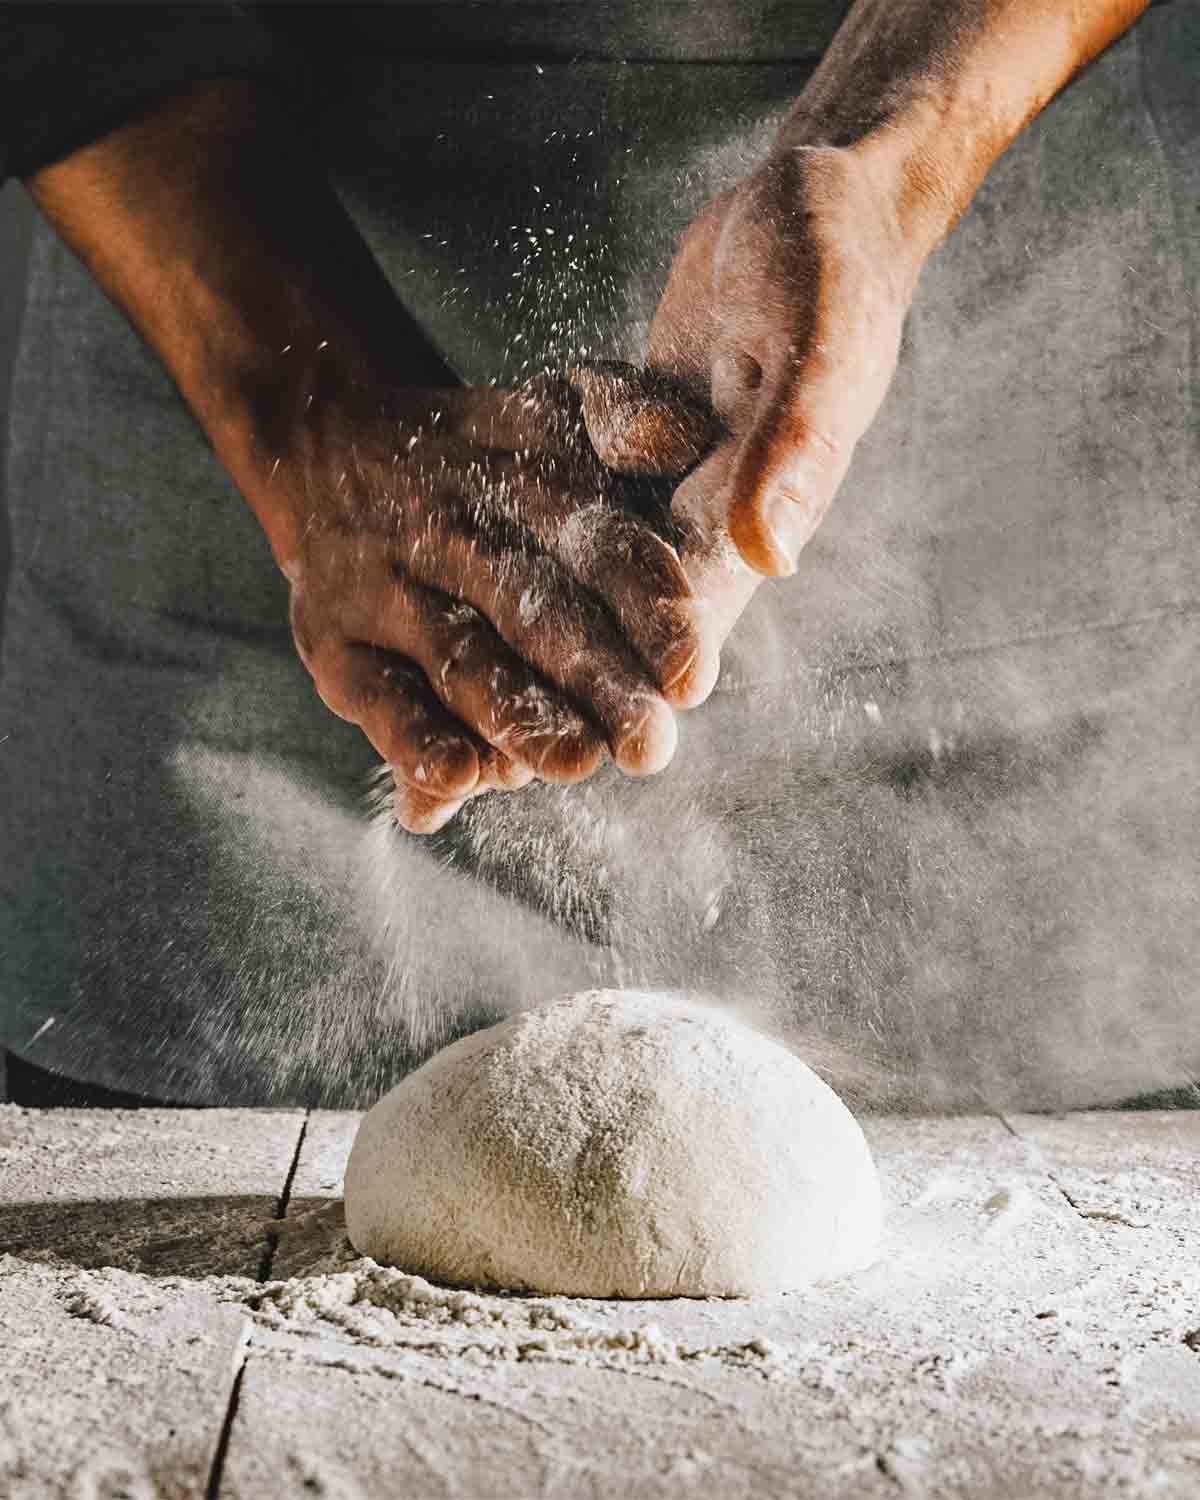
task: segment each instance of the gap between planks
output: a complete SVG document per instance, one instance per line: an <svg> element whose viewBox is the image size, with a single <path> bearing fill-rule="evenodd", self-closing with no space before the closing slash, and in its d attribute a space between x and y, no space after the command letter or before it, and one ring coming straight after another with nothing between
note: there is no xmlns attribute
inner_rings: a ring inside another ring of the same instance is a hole
<svg viewBox="0 0 1200 1500"><path fill-rule="evenodd" d="M219 1500L226 1460L239 1408L241 1392L250 1348L250 1328L246 1326L235 1355L230 1391L205 1488L205 1500ZM275 1207L274 1220L281 1223L286 1217L312 1111L310 1107L304 1111L291 1160ZM280 1239L279 1230L268 1229L256 1279L262 1284L269 1280Z"/></svg>

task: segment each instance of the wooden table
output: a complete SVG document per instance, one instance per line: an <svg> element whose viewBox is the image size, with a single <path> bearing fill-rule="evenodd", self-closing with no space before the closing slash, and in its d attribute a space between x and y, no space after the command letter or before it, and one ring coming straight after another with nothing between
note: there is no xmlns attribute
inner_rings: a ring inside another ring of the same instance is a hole
<svg viewBox="0 0 1200 1500"><path fill-rule="evenodd" d="M0 1496L4 1500L303 1497L678 1496L1184 1497L1200 1496L1200 1112L954 1119L877 1118L866 1122L890 1203L884 1259L847 1283L795 1296L739 1302L562 1303L573 1332L534 1336L547 1299L483 1298L486 1341L466 1322L398 1321L394 1336L364 1338L356 1323L282 1317L262 1286L309 1267L342 1239L337 1198L356 1116L257 1111L27 1111L0 1105Z"/></svg>

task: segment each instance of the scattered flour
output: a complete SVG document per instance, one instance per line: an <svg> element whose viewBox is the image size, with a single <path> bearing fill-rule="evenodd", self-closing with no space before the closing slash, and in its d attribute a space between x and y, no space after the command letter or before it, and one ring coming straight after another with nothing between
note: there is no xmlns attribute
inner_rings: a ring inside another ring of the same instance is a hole
<svg viewBox="0 0 1200 1500"><path fill-rule="evenodd" d="M25 1247L0 1259L0 1492L19 1500L203 1493L212 1450L201 1437L219 1431L233 1369L246 1369L222 1494L322 1493L334 1497L404 1493L691 1493L852 1494L857 1497L1015 1495L1081 1500L1191 1500L1200 1490L1200 1202L1200 1115L1183 1113L1024 1119L866 1119L889 1205L882 1260L858 1276L798 1294L730 1300L606 1301L454 1290L358 1256L348 1243L337 1192L353 1117L313 1116L285 1220L262 1205L251 1261L271 1236L270 1280L214 1273L247 1257L229 1242L251 1229L219 1199L186 1199L190 1221L147 1215L155 1183L186 1185L184 1157L161 1154L175 1116L124 1116L75 1174L66 1146L94 1120L0 1110L0 1230ZM33 1201L52 1162L60 1196L51 1206ZM81 1222L81 1200L107 1183L113 1196ZM216 1117L227 1140L233 1117Z"/></svg>
<svg viewBox="0 0 1200 1500"><path fill-rule="evenodd" d="M625 1328L579 1316L563 1299L519 1298L448 1289L363 1257L340 1272L278 1281L244 1294L241 1299L263 1325L292 1332L339 1336L353 1343L448 1358L509 1362L538 1360L599 1365L668 1364L706 1360L767 1370L782 1360L782 1349L761 1337L735 1342L689 1343L668 1337L656 1322Z"/></svg>

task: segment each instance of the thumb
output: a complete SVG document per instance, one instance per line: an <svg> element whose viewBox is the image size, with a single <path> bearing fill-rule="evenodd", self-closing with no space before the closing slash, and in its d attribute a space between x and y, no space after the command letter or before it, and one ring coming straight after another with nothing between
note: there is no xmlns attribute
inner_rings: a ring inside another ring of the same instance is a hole
<svg viewBox="0 0 1200 1500"><path fill-rule="evenodd" d="M847 470L854 444L839 435L840 422L812 389L798 390L794 380L788 380L758 404L752 425L738 448L727 493L729 534L742 557L756 571L773 577L794 574L799 554L821 522Z"/></svg>
<svg viewBox="0 0 1200 1500"><path fill-rule="evenodd" d="M680 381L650 370L613 361L569 370L567 379L580 399L586 432L597 455L608 468L627 475L670 476L681 474L695 466L720 435L720 423L709 407Z"/></svg>

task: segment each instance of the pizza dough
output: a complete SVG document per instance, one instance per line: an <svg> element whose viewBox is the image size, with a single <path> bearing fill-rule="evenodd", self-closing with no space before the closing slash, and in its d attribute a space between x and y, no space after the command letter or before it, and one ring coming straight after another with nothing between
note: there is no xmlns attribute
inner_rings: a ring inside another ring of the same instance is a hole
<svg viewBox="0 0 1200 1500"><path fill-rule="evenodd" d="M348 1164L344 1201L349 1235L359 1252L442 1282L595 1297L732 1296L781 1292L841 1276L874 1259L882 1216L878 1180L862 1131L835 1093L786 1048L715 1007L669 994L592 990L566 997L453 1043L400 1083L364 1116Z"/></svg>

